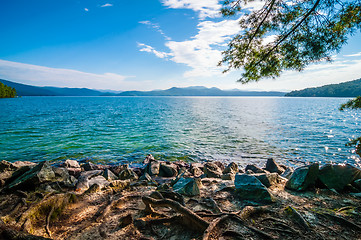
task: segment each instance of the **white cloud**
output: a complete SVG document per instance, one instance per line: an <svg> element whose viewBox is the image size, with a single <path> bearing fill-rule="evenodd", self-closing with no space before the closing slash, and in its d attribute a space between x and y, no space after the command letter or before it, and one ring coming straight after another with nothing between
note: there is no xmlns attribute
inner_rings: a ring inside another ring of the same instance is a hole
<svg viewBox="0 0 361 240"><path fill-rule="evenodd" d="M90 10L88 8L84 8L84 11L88 12Z"/></svg>
<svg viewBox="0 0 361 240"><path fill-rule="evenodd" d="M170 8L179 9L190 9L194 11L199 13L199 18L203 19L207 17L219 17L220 15L220 11L221 5L220 5L218 0L162 0L163 5L164 5Z"/></svg>
<svg viewBox="0 0 361 240"><path fill-rule="evenodd" d="M159 24L153 23L147 20L145 21L140 21L139 23L146 25L154 29L158 32L163 36L164 36L165 40L169 41L170 40L172 39L166 35L160 27Z"/></svg>
<svg viewBox="0 0 361 240"><path fill-rule="evenodd" d="M191 77L208 76L221 75L222 69L223 68L217 67L218 60L221 60L221 53L225 43L235 34L238 33L239 29L238 23L239 19L235 20L224 20L219 22L207 21L203 21L198 24L198 34L194 36L189 40L177 42L178 41L169 41L164 44L169 48L169 53L161 52L156 51L153 47L149 46L146 48L142 48L141 51L152 52L157 56L162 58L169 57L173 62L184 64L191 68L191 70L184 73L184 77Z"/></svg>
<svg viewBox="0 0 361 240"><path fill-rule="evenodd" d="M0 60L0 78L25 84L28 84L38 86L72 87L84 87L96 89L107 89L120 90L132 88L126 80L130 76L123 76L118 74L112 73L97 74L68 69L54 68L8 61L4 60Z"/></svg>
<svg viewBox="0 0 361 240"><path fill-rule="evenodd" d="M105 4L100 6L103 7L112 7L113 5L114 4L107 3Z"/></svg>
<svg viewBox="0 0 361 240"><path fill-rule="evenodd" d="M144 52L152 53L156 55L157 57L161 58L165 58L169 56L169 54L167 53L155 50L154 48L148 45L141 43L137 43L139 48L140 48L139 51Z"/></svg>
<svg viewBox="0 0 361 240"><path fill-rule="evenodd" d="M361 52L357 53L348 55L343 55L346 57L356 57L361 56Z"/></svg>
<svg viewBox="0 0 361 240"><path fill-rule="evenodd" d="M200 19L211 18L221 17L220 8L221 10L222 6L219 0L162 0L163 5L164 5L170 8L179 9L189 9L194 11L198 13ZM265 5L264 1L260 0L256 0L252 1L248 1L245 5L243 1L241 6L243 9L254 10L260 9Z"/></svg>

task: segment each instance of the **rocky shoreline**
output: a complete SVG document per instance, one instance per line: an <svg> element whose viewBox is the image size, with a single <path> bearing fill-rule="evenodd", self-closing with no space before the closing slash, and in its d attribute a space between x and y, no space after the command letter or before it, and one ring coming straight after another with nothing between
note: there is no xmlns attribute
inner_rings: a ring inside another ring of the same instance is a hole
<svg viewBox="0 0 361 240"><path fill-rule="evenodd" d="M245 169L240 169L235 161L227 165L220 162L187 163L182 161L170 162L156 160L149 154L142 163L131 165L101 165L88 162L80 163L74 160L67 160L60 164L52 165L47 162L33 163L0 161L0 239L178 239L361 239L361 169L348 165L327 164L320 166L316 163L303 166L295 169L279 164L272 158L268 159L265 166L247 165Z"/></svg>

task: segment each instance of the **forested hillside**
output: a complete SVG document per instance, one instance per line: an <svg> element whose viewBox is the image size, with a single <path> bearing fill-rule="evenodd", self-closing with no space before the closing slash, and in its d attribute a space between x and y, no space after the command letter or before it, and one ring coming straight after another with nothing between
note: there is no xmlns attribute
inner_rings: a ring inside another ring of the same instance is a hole
<svg viewBox="0 0 361 240"><path fill-rule="evenodd" d="M294 91L291 92L286 94L285 96L292 97L352 97L361 96L361 77L360 79L342 83L338 84L333 84L322 86L323 87L307 88L302 90Z"/></svg>

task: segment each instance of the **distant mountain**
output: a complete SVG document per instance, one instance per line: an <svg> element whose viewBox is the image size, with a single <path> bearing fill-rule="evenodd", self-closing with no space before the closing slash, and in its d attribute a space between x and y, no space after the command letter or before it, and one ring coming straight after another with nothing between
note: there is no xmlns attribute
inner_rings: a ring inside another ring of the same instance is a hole
<svg viewBox="0 0 361 240"><path fill-rule="evenodd" d="M290 97L352 97L361 96L361 78L356 80L355 80L337 84L332 84L319 87L311 88L307 88L302 90L294 91L291 92L286 94L285 96Z"/></svg>
<svg viewBox="0 0 361 240"><path fill-rule="evenodd" d="M279 92L271 91L273 92L261 91L251 91L229 90L223 90L213 87L214 88L209 88L198 86L189 87L183 88L173 87L169 89L165 90L141 91L126 91L115 95L118 96L283 96L286 94L283 92Z"/></svg>
<svg viewBox="0 0 361 240"><path fill-rule="evenodd" d="M85 88L68 88L46 87L38 87L24 84L16 83L11 81L0 79L0 83L1 82L6 85L16 89L16 91L18 96L100 96L104 94L103 92L95 90L93 90Z"/></svg>
<svg viewBox="0 0 361 240"><path fill-rule="evenodd" d="M202 86L194 86L183 88L173 87L169 89L165 90L141 91L132 91L118 92L110 90L106 92L103 90L95 90L84 88L69 88L47 87L39 87L17 83L11 81L5 80L0 79L0 82L8 86L15 88L18 96L283 96L286 94L283 92L279 92L271 91L273 92L261 91L241 91L237 89L229 90L223 90L213 87L214 88L209 88Z"/></svg>

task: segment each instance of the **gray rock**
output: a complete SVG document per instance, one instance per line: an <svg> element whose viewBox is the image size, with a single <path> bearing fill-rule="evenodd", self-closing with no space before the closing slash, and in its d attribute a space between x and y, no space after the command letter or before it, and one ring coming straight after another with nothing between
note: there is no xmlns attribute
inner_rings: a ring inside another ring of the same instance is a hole
<svg viewBox="0 0 361 240"><path fill-rule="evenodd" d="M177 165L170 163L161 163L160 165L159 176L168 177L172 177L177 176L178 172L177 167Z"/></svg>
<svg viewBox="0 0 361 240"><path fill-rule="evenodd" d="M227 174L223 174L221 177L222 180L230 180L234 181L235 179L235 174L233 173L225 173Z"/></svg>
<svg viewBox="0 0 361 240"><path fill-rule="evenodd" d="M3 160L1 161L0 162L0 172L9 171L13 171L17 170L17 167L15 166L11 163L7 161Z"/></svg>
<svg viewBox="0 0 361 240"><path fill-rule="evenodd" d="M204 174L202 170L200 168L196 167L192 167L191 170L192 175L195 177L199 177L203 175Z"/></svg>
<svg viewBox="0 0 361 240"><path fill-rule="evenodd" d="M160 170L160 162L156 161L152 161L148 163L145 169L145 173L146 171L150 176L157 175L159 174Z"/></svg>
<svg viewBox="0 0 361 240"><path fill-rule="evenodd" d="M119 179L118 178L111 170L107 169L105 169L103 172L102 176L107 180L110 181Z"/></svg>
<svg viewBox="0 0 361 240"><path fill-rule="evenodd" d="M79 177L82 171L81 168L67 168L68 171L70 175L77 177Z"/></svg>
<svg viewBox="0 0 361 240"><path fill-rule="evenodd" d="M102 165L92 164L94 163L89 162L82 165L82 167L83 167L85 171L99 170L103 170L105 167Z"/></svg>
<svg viewBox="0 0 361 240"><path fill-rule="evenodd" d="M276 185L279 183L278 178L279 180L279 175L276 173L260 173L258 174L253 174L262 184L268 188L271 186Z"/></svg>
<svg viewBox="0 0 361 240"><path fill-rule="evenodd" d="M361 191L361 179L357 179L359 180L356 180L352 183L354 187L355 187L359 190Z"/></svg>
<svg viewBox="0 0 361 240"><path fill-rule="evenodd" d="M241 198L241 199L254 201L265 202L274 202L275 200L271 193L268 190L255 176L244 174L238 174L235 176L235 180L234 182L237 194L237 196Z"/></svg>
<svg viewBox="0 0 361 240"><path fill-rule="evenodd" d="M318 176L320 180L327 188L331 189L335 189L336 191L340 191L344 189L346 185L350 184L356 180L361 178L361 170L348 164L345 165L327 164L323 166L322 166L319 171L319 176Z"/></svg>
<svg viewBox="0 0 361 240"><path fill-rule="evenodd" d="M317 179L319 170L319 166L318 163L315 163L310 165L301 167L295 169L289 180L288 180L286 184L286 188L293 190L299 191L303 191L309 188L314 186Z"/></svg>
<svg viewBox="0 0 361 240"><path fill-rule="evenodd" d="M68 180L70 176L67 170L68 169L57 167L52 167L53 172L55 173L55 177L57 181L62 182L66 181Z"/></svg>
<svg viewBox="0 0 361 240"><path fill-rule="evenodd" d="M78 179L77 183L76 184L76 190L79 191L83 191L88 189L89 187L89 181L88 177L84 176L80 176Z"/></svg>
<svg viewBox="0 0 361 240"><path fill-rule="evenodd" d="M67 160L63 163L64 167L69 168L80 168L80 167L79 163L75 160L71 160L69 159Z"/></svg>
<svg viewBox="0 0 361 240"><path fill-rule="evenodd" d="M110 185L110 186L118 189L119 190L125 189L126 188L130 186L130 181L128 180L113 180Z"/></svg>
<svg viewBox="0 0 361 240"><path fill-rule="evenodd" d="M195 196L200 194L201 182L202 181L198 178L180 178L176 184L174 185L173 186L174 191L181 194L188 196Z"/></svg>
<svg viewBox="0 0 361 240"><path fill-rule="evenodd" d="M128 180L126 179L137 180L138 178L138 176L132 169L128 168L126 169L125 169L120 173L119 178L121 180Z"/></svg>
<svg viewBox="0 0 361 240"><path fill-rule="evenodd" d="M215 162L211 162L217 165L217 166L221 169L222 173L225 168L224 164L222 162L218 161L213 161Z"/></svg>
<svg viewBox="0 0 361 240"><path fill-rule="evenodd" d="M101 170L93 170L91 171L86 171L81 173L80 176L80 177L84 177L91 178L95 176L101 175L103 171Z"/></svg>
<svg viewBox="0 0 361 240"><path fill-rule="evenodd" d="M222 171L218 166L218 165L212 162L207 162L204 166L203 171L206 176L212 178L221 178L222 172Z"/></svg>
<svg viewBox="0 0 361 240"><path fill-rule="evenodd" d="M279 176L281 176L287 179L289 179L293 173L294 171L295 170L291 167L286 167L285 171Z"/></svg>
<svg viewBox="0 0 361 240"><path fill-rule="evenodd" d="M140 180L144 180L150 182L148 181L152 181L152 179L150 175L148 173L144 173L139 179Z"/></svg>
<svg viewBox="0 0 361 240"><path fill-rule="evenodd" d="M24 173L18 177L9 184L7 186L8 189L19 188L34 188L38 185L42 183L43 183L56 180L55 178L55 174L51 166L50 166L48 162L42 162L37 165Z"/></svg>
<svg viewBox="0 0 361 240"><path fill-rule="evenodd" d="M277 164L273 158L268 158L266 163L266 167L265 170L270 171L268 172L281 174L286 170L281 167L281 166Z"/></svg>
<svg viewBox="0 0 361 240"><path fill-rule="evenodd" d="M110 182L105 179L104 177L99 175L100 176L96 176L90 179L89 180L89 187L90 187L95 184L98 184L100 187L101 190L103 188L110 185Z"/></svg>
<svg viewBox="0 0 361 240"><path fill-rule="evenodd" d="M223 174L226 174L230 173L235 174L238 172L238 165L236 163L232 162L223 170Z"/></svg>
<svg viewBox="0 0 361 240"><path fill-rule="evenodd" d="M152 154L148 154L143 162L145 164L147 164L153 161L156 161L154 157L153 158Z"/></svg>
<svg viewBox="0 0 361 240"><path fill-rule="evenodd" d="M250 170L254 173L266 173L266 172L265 170L258 167L254 165L247 165L245 169L246 173L249 169Z"/></svg>
<svg viewBox="0 0 361 240"><path fill-rule="evenodd" d="M198 168L203 169L204 165L204 163L198 162L193 162L195 163L191 163L191 168Z"/></svg>

